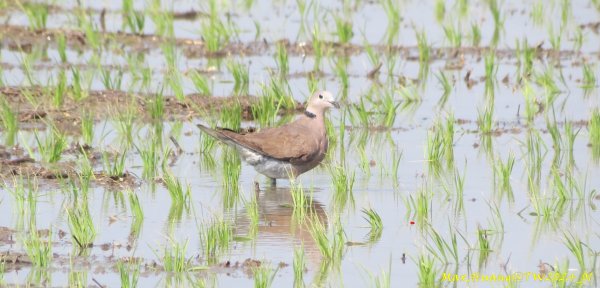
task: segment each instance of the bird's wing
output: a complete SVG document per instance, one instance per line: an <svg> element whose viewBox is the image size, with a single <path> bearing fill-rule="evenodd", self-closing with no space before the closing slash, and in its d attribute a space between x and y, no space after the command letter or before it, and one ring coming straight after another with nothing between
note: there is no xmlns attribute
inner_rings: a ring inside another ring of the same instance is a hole
<svg viewBox="0 0 600 288"><path fill-rule="evenodd" d="M233 131L224 129L211 129L205 126L198 125L199 128L208 134L230 145L237 145L265 156L284 161L288 161L293 164L302 164L311 161L314 157L320 153L318 139L315 138L313 132L303 126L292 123L279 127L266 129L255 133L243 134L239 134Z"/></svg>

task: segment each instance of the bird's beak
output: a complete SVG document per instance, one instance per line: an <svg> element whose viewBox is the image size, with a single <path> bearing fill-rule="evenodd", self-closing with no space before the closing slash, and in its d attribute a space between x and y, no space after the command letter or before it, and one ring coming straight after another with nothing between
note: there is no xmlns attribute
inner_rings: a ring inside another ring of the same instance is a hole
<svg viewBox="0 0 600 288"><path fill-rule="evenodd" d="M339 103L335 101L331 101L330 103L336 108L339 109L340 107Z"/></svg>

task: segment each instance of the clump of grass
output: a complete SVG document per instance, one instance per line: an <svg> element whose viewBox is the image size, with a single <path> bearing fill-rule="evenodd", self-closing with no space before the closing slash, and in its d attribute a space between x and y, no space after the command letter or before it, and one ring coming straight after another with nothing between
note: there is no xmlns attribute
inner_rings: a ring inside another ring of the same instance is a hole
<svg viewBox="0 0 600 288"><path fill-rule="evenodd" d="M278 42L276 48L275 57L278 69L279 69L279 77L282 79L286 79L288 75L289 71L289 67L288 54L286 45L282 42Z"/></svg>
<svg viewBox="0 0 600 288"><path fill-rule="evenodd" d="M499 159L495 162L493 167L494 173L495 178L498 184L497 185L499 189L504 195L505 192L508 197L509 201L513 202L514 200L511 183L510 176L511 176L515 161L514 154L510 153L506 161L507 162L503 162Z"/></svg>
<svg viewBox="0 0 600 288"><path fill-rule="evenodd" d="M419 281L418 282L420 287L438 287L438 281L440 273L436 266L435 262L435 258L428 256L424 256L420 255L418 261L418 277Z"/></svg>
<svg viewBox="0 0 600 288"><path fill-rule="evenodd" d="M587 247L582 241L571 234L564 233L564 243L571 252L575 257L576 258L579 265L581 271L587 271L585 262L584 245Z"/></svg>
<svg viewBox="0 0 600 288"><path fill-rule="evenodd" d="M90 145L92 144L94 136L94 120L89 112L84 112L83 115L81 122L81 132L83 140L84 143Z"/></svg>
<svg viewBox="0 0 600 288"><path fill-rule="evenodd" d="M379 239L380 239L382 234L383 228L383 223L378 213L371 208L368 209L364 208L360 211L363 213L363 219L364 219L368 222L370 227L369 237L369 242L375 242Z"/></svg>
<svg viewBox="0 0 600 288"><path fill-rule="evenodd" d="M597 83L597 79L595 74L594 69L589 63L584 63L582 67L582 73L583 77L581 85L582 88L587 89L591 89L596 87Z"/></svg>
<svg viewBox="0 0 600 288"><path fill-rule="evenodd" d="M495 52L492 51L486 55L484 59L485 69L485 92L486 96L493 98L494 96L494 90L496 82L496 77L498 69L498 65L496 63L496 59Z"/></svg>
<svg viewBox="0 0 600 288"><path fill-rule="evenodd" d="M338 220L333 224L329 233L319 218L315 214L312 218L309 222L309 232L316 243L319 250L325 259L327 261L335 263L339 262L341 260L344 250L346 236Z"/></svg>
<svg viewBox="0 0 600 288"><path fill-rule="evenodd" d="M459 27L458 23L456 27L451 24L449 24L443 26L444 33L446 37L446 38L452 47L456 48L460 48L462 45L462 37L463 37L460 26Z"/></svg>
<svg viewBox="0 0 600 288"><path fill-rule="evenodd" d="M16 2L19 7L26 15L28 19L30 27L34 30L38 30L45 29L46 27L49 10L47 5L43 3L28 3L22 4L20 0Z"/></svg>
<svg viewBox="0 0 600 288"><path fill-rule="evenodd" d="M336 34L338 37L338 41L342 44L347 44L352 39L353 35L353 31L352 22L347 20L342 17L338 16L334 16L334 19L336 27Z"/></svg>
<svg viewBox="0 0 600 288"><path fill-rule="evenodd" d="M137 261L133 261L125 262L121 259L117 264L117 268L119 272L121 282L121 287L124 288L137 287L140 271L140 265Z"/></svg>
<svg viewBox="0 0 600 288"><path fill-rule="evenodd" d="M260 218L259 207L256 194L250 199L251 200L246 202L245 206L246 208L246 212L250 221L249 225L249 229L248 236L253 239L255 238L258 231L258 227Z"/></svg>
<svg viewBox="0 0 600 288"><path fill-rule="evenodd" d="M301 221L302 223L305 218L306 213L312 205L312 194L310 198L306 195L304 190L301 184L293 182L291 185L290 193L292 198L292 204L293 210L292 214L293 218Z"/></svg>
<svg viewBox="0 0 600 288"><path fill-rule="evenodd" d="M488 238L488 236L489 230L478 227L477 232L478 241L479 263L480 268L487 260L492 250L491 251L490 244Z"/></svg>
<svg viewBox="0 0 600 288"><path fill-rule="evenodd" d="M481 39L482 38L481 31L478 24L472 24L471 27L471 41L473 46L477 47L480 45Z"/></svg>
<svg viewBox="0 0 600 288"><path fill-rule="evenodd" d="M59 72L57 81L53 94L53 103L54 107L59 108L63 104L64 100L64 95L66 94L67 88L67 80L65 71L62 68Z"/></svg>
<svg viewBox="0 0 600 288"><path fill-rule="evenodd" d="M66 51L67 43L65 34L59 34L57 37L56 42L57 40L57 49L59 54L59 58L60 58L62 63L66 63L68 59L67 60L67 55Z"/></svg>
<svg viewBox="0 0 600 288"><path fill-rule="evenodd" d="M134 11L134 0L122 0L122 14L123 18L122 23L123 27L128 27L131 32L135 34L143 34L145 22L145 15L143 11Z"/></svg>
<svg viewBox="0 0 600 288"><path fill-rule="evenodd" d="M182 205L184 204L188 206L191 192L191 187L188 185L184 186L179 180L178 178L168 171L164 171L162 179L168 191L170 196L173 203L178 205Z"/></svg>
<svg viewBox="0 0 600 288"><path fill-rule="evenodd" d="M452 167L454 163L454 152L453 148L454 144L454 116L451 114L447 117L445 125L442 121L438 120L434 123L434 127L428 132L426 151L426 155L430 170L431 169L437 176L441 171L441 167L442 161L446 161L447 167Z"/></svg>
<svg viewBox="0 0 600 288"><path fill-rule="evenodd" d="M61 158L63 152L66 148L67 145L66 138L56 127L52 127L51 129L43 140L41 140L36 130L34 133L40 155L43 161L47 163L53 163L58 162Z"/></svg>
<svg viewBox="0 0 600 288"><path fill-rule="evenodd" d="M109 177L116 179L123 177L125 174L125 167L126 151L119 153L115 153L114 155L110 155L107 151L102 154L102 160L104 173Z"/></svg>
<svg viewBox="0 0 600 288"><path fill-rule="evenodd" d="M234 62L228 62L227 66L229 70L232 74L234 79L234 85L233 94L237 96L242 95L248 95L249 91L249 68L244 65L245 64Z"/></svg>
<svg viewBox="0 0 600 288"><path fill-rule="evenodd" d="M278 269L272 269L261 264L261 265L252 269L253 274L254 278L254 287L257 288L266 288L271 287L276 275L278 271Z"/></svg>
<svg viewBox="0 0 600 288"><path fill-rule="evenodd" d="M192 270L191 258L189 259L186 258L185 254L187 250L187 240L183 245L170 239L169 240L170 247L166 245L164 249L162 258L165 271L170 272L176 272L176 273L189 271Z"/></svg>
<svg viewBox="0 0 600 288"><path fill-rule="evenodd" d="M68 217L69 223L69 227L73 238L80 248L87 248L92 246L96 235L96 230L87 204L88 203L84 202L71 208L67 208L66 210Z"/></svg>
<svg viewBox="0 0 600 288"><path fill-rule="evenodd" d="M419 189L414 198L413 199L413 195L409 195L408 199L404 200L407 211L407 215L410 215L410 219L415 219L415 222L421 225L428 223L432 213L431 209L433 194L431 190L426 187L423 187Z"/></svg>
<svg viewBox="0 0 600 288"><path fill-rule="evenodd" d="M332 179L334 187L334 203L338 209L344 209L349 201L352 206L354 205L354 200L353 187L355 179L355 174L353 171L351 174L347 173L347 168L339 166L332 166L331 171Z"/></svg>
<svg viewBox="0 0 600 288"><path fill-rule="evenodd" d="M52 261L52 233L50 232L48 236L48 240L42 240L34 225L33 229L29 231L28 235L24 241L24 247L29 258L35 267L49 267Z"/></svg>
<svg viewBox="0 0 600 288"><path fill-rule="evenodd" d="M493 130L493 107L486 105L482 114L480 111L478 115L477 123L479 127L480 133L489 135Z"/></svg>
<svg viewBox="0 0 600 288"><path fill-rule="evenodd" d="M209 85L208 79L203 75L197 71L196 70L192 70L188 75L188 76L192 81L196 90L196 92L203 96L208 96L212 95L212 90L211 85Z"/></svg>
<svg viewBox="0 0 600 288"><path fill-rule="evenodd" d="M420 31L415 30L416 37L419 54L419 65L420 63L419 74L420 76L427 75L429 70L430 57L431 49L429 44L427 38L425 31ZM424 78L426 77L421 77Z"/></svg>
<svg viewBox="0 0 600 288"><path fill-rule="evenodd" d="M385 0L381 2L386 14L388 22L385 35L387 45L390 46L395 44L399 32L401 20L400 11L400 5L398 5L391 0Z"/></svg>
<svg viewBox="0 0 600 288"><path fill-rule="evenodd" d="M432 228L428 230L431 237L432 241L427 241L427 250L435 257L444 262L444 264L449 264L449 259L451 255L454 264L459 264L459 258L458 247L457 234L449 224L450 231L452 231L450 237L450 242L446 241L436 230ZM435 248L430 246L429 242L433 242Z"/></svg>
<svg viewBox="0 0 600 288"><path fill-rule="evenodd" d="M202 22L201 30L202 36L205 41L207 50L214 53L220 51L228 44L230 39L232 35L232 28L227 26L227 24L221 20L218 14L219 5L216 0L209 0L208 2L209 10L208 8L209 18Z"/></svg>
<svg viewBox="0 0 600 288"><path fill-rule="evenodd" d="M223 252L229 249L230 243L233 239L233 228L230 223L222 219L215 218L203 230L201 234L201 240L203 245L204 251L205 256L208 263L214 263L218 260L218 256Z"/></svg>

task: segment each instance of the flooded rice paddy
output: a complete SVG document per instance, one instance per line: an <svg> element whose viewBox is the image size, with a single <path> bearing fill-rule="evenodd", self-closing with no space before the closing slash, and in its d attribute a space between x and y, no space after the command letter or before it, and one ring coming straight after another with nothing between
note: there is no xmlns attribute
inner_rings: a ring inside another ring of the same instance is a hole
<svg viewBox="0 0 600 288"><path fill-rule="evenodd" d="M171 1L0 1L0 286L103 287L248 287L598 287L600 240L600 106L597 75L600 71L600 2L596 0L370 1L245 0ZM279 180L276 187L240 159L234 150L199 132L196 123L245 131L288 123L302 111L311 92L319 89L331 90L343 107L328 114L329 153L321 165L292 182Z"/></svg>

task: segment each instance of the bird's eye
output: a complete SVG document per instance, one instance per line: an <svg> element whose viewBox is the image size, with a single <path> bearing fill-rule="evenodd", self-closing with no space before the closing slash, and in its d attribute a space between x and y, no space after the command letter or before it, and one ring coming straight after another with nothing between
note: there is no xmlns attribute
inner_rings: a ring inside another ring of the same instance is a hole
<svg viewBox="0 0 600 288"><path fill-rule="evenodd" d="M319 98L322 99L323 99L323 95L319 94Z"/></svg>

